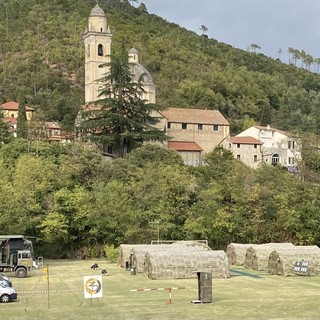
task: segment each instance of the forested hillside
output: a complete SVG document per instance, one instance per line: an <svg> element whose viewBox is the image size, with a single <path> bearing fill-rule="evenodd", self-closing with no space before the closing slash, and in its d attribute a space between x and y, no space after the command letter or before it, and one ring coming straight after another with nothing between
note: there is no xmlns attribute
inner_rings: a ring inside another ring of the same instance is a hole
<svg viewBox="0 0 320 320"><path fill-rule="evenodd" d="M152 74L157 88L157 102L166 107L190 107L219 109L232 124L232 132L236 132L253 123L270 124L280 129L318 133L320 126L320 76L307 70L283 63L259 54L233 48L229 45L184 29L157 16L148 14L146 6L140 3L137 8L132 7L128 1L112 0L102 0L98 3L106 11L113 36L111 49L115 51L124 46L128 51L132 46L140 50L140 60ZM28 104L35 108L39 117L46 120L59 120L66 129L72 129L75 116L84 100L84 50L81 36L85 29L89 13L95 4L94 0L2 0L0 5L0 102L18 99L22 96L27 98Z"/></svg>

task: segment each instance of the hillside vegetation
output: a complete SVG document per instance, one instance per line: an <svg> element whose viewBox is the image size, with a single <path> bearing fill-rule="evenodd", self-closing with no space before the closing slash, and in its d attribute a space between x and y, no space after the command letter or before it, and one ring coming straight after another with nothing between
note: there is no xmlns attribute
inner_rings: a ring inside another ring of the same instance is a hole
<svg viewBox="0 0 320 320"><path fill-rule="evenodd" d="M219 109L232 124L232 132L236 132L253 123L270 124L283 130L319 132L320 122L320 100L319 96L320 76L307 70L283 63L260 54L244 51L184 29L157 16L148 14L146 7L142 4L135 8L125 1L115 0L102 0L98 3L106 11L113 36L112 41L112 50L117 51L121 47L128 49L134 47L140 50L140 60L152 74L157 88L157 102L166 107L192 107L214 109ZM66 129L72 129L75 117L80 106L84 101L84 50L81 36L85 29L89 13L95 4L94 0L2 0L0 4L0 102L11 100L17 101L20 96L26 96L29 104L38 111L38 117L48 120L59 120Z"/></svg>
<svg viewBox="0 0 320 320"><path fill-rule="evenodd" d="M0 148L0 199L1 229L3 234L23 234L35 237L36 254L48 257L96 257L103 253L106 245L112 249L122 243L149 243L159 235L161 240L184 239L207 239L211 248L224 249L231 242L247 243L290 242L297 244L320 244L319 221L319 206L320 198L319 185L300 179L276 166L265 165L257 170L250 169L234 158L229 151L218 148L209 155L206 166L193 168L183 165L180 155L171 150L149 145L133 150L128 157L110 162L102 160L100 153L83 145L72 143L66 145L18 139Z"/></svg>

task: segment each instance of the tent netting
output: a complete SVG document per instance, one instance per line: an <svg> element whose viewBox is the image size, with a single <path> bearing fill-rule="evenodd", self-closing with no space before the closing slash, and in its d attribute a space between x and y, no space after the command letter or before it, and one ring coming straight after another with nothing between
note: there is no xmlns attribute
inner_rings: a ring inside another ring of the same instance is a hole
<svg viewBox="0 0 320 320"><path fill-rule="evenodd" d="M247 249L253 244L246 244L234 243L230 243L227 247L227 251L226 251L228 259L229 264L231 265L235 265L240 266L244 264L246 253Z"/></svg>
<svg viewBox="0 0 320 320"><path fill-rule="evenodd" d="M298 274L294 270L295 263L303 260L308 262L308 275L320 275L320 248L317 246L295 246L291 248L279 248L272 251L269 258L268 267L268 272L272 274L286 276L293 276Z"/></svg>
<svg viewBox="0 0 320 320"><path fill-rule="evenodd" d="M291 243L268 243L266 244L252 245L247 249L244 264L245 267L255 270L263 271L267 271L268 269L268 263L271 252L277 249L282 248L286 249L287 248L293 247L295 246Z"/></svg>
<svg viewBox="0 0 320 320"><path fill-rule="evenodd" d="M229 266L226 253L222 250L207 251L191 250L185 250L183 251L159 251L147 252L145 259L145 269L144 271L146 276L152 279L179 279L196 278L198 272L207 272L212 273L213 278L229 278Z"/></svg>
<svg viewBox="0 0 320 320"><path fill-rule="evenodd" d="M124 267L126 266L126 262L130 262L132 258L132 250L137 247L142 247L147 245L141 244L121 244L119 247L118 264L119 266Z"/></svg>
<svg viewBox="0 0 320 320"><path fill-rule="evenodd" d="M200 243L196 241L177 241L171 244L136 245L130 245L124 244L120 245L118 264L123 267L125 266L127 261L134 266L139 273L144 272L146 276L153 279L166 278L193 278L197 277L197 272L211 272L213 277L220 278L225 278L229 277L229 266L227 257L225 252L221 250L214 251L204 243Z"/></svg>

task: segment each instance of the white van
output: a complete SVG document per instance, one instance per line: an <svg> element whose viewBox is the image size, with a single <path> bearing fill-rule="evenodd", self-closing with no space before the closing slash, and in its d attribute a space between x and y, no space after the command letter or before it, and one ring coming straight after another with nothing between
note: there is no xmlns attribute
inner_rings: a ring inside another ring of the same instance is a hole
<svg viewBox="0 0 320 320"><path fill-rule="evenodd" d="M6 286L0 283L0 302L6 303L14 300L17 299L17 294L15 290L11 287Z"/></svg>
<svg viewBox="0 0 320 320"><path fill-rule="evenodd" d="M4 283L6 287L7 286L12 287L12 283L10 279L5 275L1 273L0 274L0 283Z"/></svg>

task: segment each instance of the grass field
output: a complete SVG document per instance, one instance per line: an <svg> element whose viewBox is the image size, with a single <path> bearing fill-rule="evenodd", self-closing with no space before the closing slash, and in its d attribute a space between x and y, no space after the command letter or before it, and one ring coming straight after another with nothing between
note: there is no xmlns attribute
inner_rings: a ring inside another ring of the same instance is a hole
<svg viewBox="0 0 320 320"><path fill-rule="evenodd" d="M191 300L198 299L198 286L197 279L181 280L149 280L141 274L134 275L114 264L108 264L103 261L44 261L49 267L49 295L47 281L42 270L32 271L27 278L20 279L10 276L19 295L18 301L6 304L0 304L0 319L30 319L34 320L61 319L94 320L105 319L142 319L216 319L236 320L286 319L295 320L320 319L320 277L285 277L273 276L263 272L255 272L239 267L233 268L230 279L213 279L213 303L207 304L192 304ZM89 275L101 275L101 270L91 270L90 266L95 262L101 267L108 270L109 276L103 276L103 297L98 299L84 299L83 277ZM169 291L132 292L131 289L173 287L186 286L185 290L173 290L172 295L172 304L168 304L169 300ZM251 277L257 274L261 277Z"/></svg>

